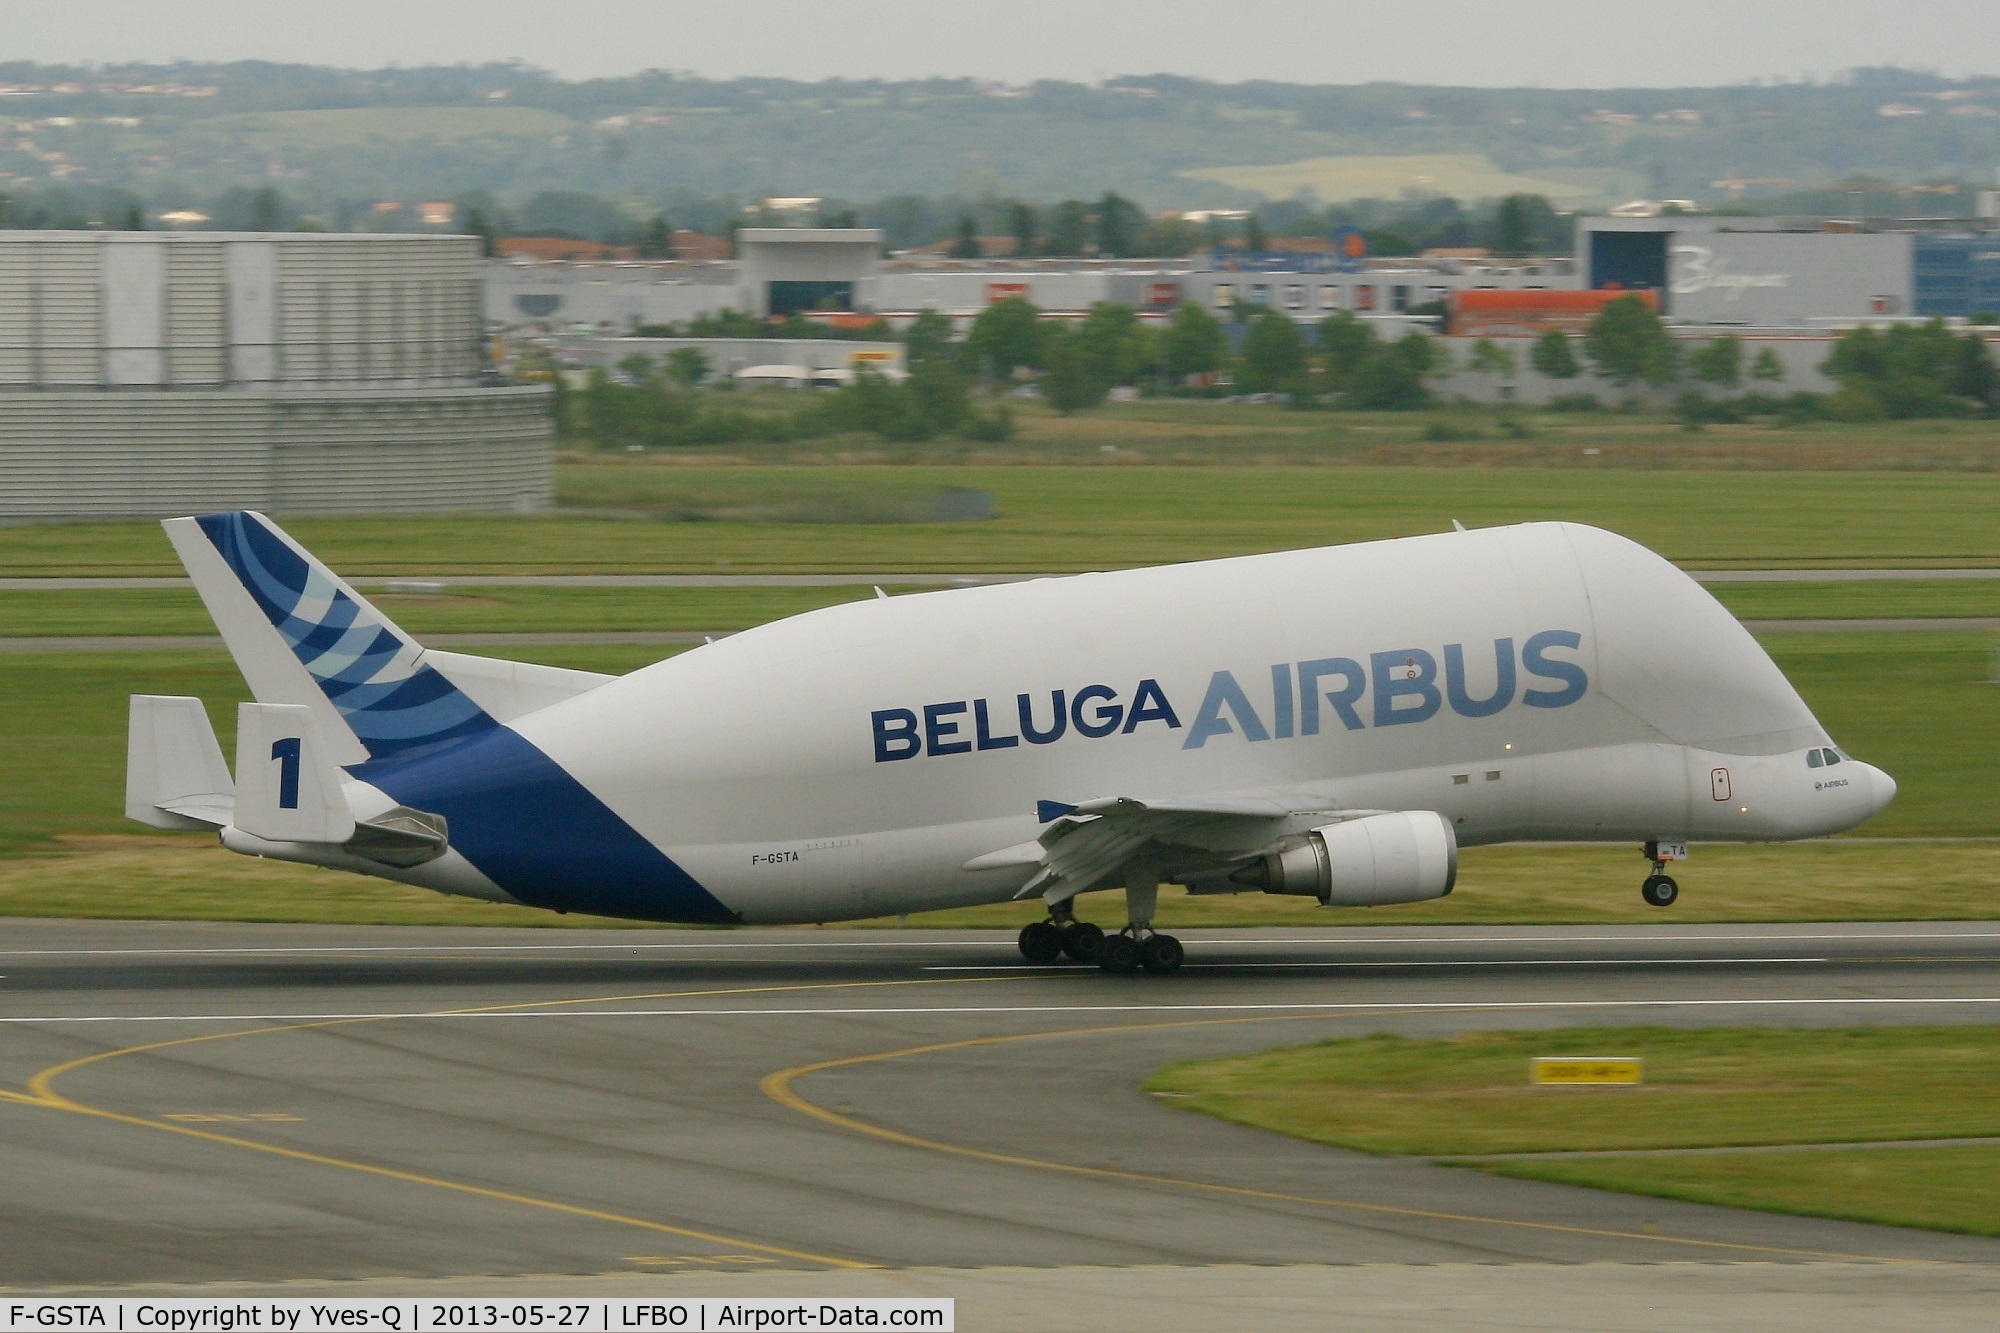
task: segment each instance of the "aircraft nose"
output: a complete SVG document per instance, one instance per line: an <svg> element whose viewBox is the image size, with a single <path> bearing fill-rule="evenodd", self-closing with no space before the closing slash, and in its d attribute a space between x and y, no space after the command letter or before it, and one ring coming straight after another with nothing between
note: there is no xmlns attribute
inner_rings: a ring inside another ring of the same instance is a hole
<svg viewBox="0 0 2000 1333"><path fill-rule="evenodd" d="M1864 765L1867 774L1872 800L1871 815L1879 812L1888 806L1897 794L1898 786L1895 780L1884 771L1872 765Z"/></svg>

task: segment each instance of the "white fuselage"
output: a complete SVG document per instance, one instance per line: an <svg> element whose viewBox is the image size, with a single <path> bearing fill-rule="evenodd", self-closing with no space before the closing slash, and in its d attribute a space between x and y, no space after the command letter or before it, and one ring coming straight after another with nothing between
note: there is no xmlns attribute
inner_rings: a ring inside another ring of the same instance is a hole
<svg viewBox="0 0 2000 1333"><path fill-rule="evenodd" d="M1833 742L1751 635L1696 583L1639 545L1589 526L1530 525L897 597L829 608L765 626L680 655L508 724L746 922L850 918L1008 899L1031 877L1023 865L967 870L967 861L1036 838L1039 802L1267 795L1319 810L1437 810L1467 844L1540 839L1783 841L1851 828L1884 805L1894 784L1865 763L1809 768L1806 755ZM400 877L452 891L501 896L474 865L456 854ZM391 799L362 790L356 809Z"/></svg>

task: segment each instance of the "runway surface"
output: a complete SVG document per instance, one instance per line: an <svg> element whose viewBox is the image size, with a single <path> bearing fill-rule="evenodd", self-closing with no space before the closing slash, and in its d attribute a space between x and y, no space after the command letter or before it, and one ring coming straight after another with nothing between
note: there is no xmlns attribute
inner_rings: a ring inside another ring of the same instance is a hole
<svg viewBox="0 0 2000 1333"><path fill-rule="evenodd" d="M989 932L841 931L638 932L15 921L0 923L0 1136L7 1206L0 1214L0 1284L61 1289L139 1284L401 1281L510 1275L689 1274L741 1284L783 1271L1086 1269L1188 1274L1218 1265L1840 1263L1894 1260L2000 1264L2000 1241L1744 1212L1524 1182L1304 1144L1187 1113L1137 1090L1143 1076L1167 1061L1350 1034L1630 1023L1831 1025L2000 1022L2000 923L1190 931L1188 968L1172 979L1021 966L1009 936Z"/></svg>

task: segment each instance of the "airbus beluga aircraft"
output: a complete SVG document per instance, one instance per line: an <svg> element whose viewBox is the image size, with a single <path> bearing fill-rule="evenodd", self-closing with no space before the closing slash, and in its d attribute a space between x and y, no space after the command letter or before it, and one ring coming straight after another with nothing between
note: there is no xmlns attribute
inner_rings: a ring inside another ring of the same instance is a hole
<svg viewBox="0 0 2000 1333"><path fill-rule="evenodd" d="M1521 839L1639 842L1652 863L1643 897L1664 908L1679 891L1664 869L1693 841L1781 841L1847 830L1881 810L1896 792L1890 776L1841 752L1755 640L1695 582L1637 544L1587 525L1544 523L902 596L825 608L725 638L620 677L424 649L260 513L169 519L164 526L257 700L240 706L233 780L200 700L142 695L131 700L126 813L155 828L213 828L230 851L374 875L438 891L556 910L679 923L819 923L1037 897L1048 910L1018 941L1029 960L1172 972L1183 948L1153 925L1158 886L1307 896L1334 907L1432 900L1453 890L1459 846ZM1128 923L1113 935L1075 915L1079 894L1122 886Z"/></svg>

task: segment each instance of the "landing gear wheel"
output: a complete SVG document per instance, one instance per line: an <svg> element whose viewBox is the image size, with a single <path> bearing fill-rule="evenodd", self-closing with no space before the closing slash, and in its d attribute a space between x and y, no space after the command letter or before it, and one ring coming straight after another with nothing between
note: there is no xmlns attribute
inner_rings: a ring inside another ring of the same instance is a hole
<svg viewBox="0 0 2000 1333"><path fill-rule="evenodd" d="M1175 971L1181 966L1184 959L1184 950L1177 938L1164 934L1151 934L1139 946L1140 961L1147 971L1157 974L1167 974Z"/></svg>
<svg viewBox="0 0 2000 1333"><path fill-rule="evenodd" d="M1054 963L1062 956L1065 941L1063 932L1049 921L1031 923L1020 932L1018 943L1021 954L1030 962L1043 965Z"/></svg>
<svg viewBox="0 0 2000 1333"><path fill-rule="evenodd" d="M1677 883L1670 877L1663 874L1655 874L1647 878L1642 885L1642 897L1645 902L1653 906L1662 908L1671 906L1677 899L1679 891Z"/></svg>
<svg viewBox="0 0 2000 1333"><path fill-rule="evenodd" d="M1141 963L1139 944L1129 935L1120 934L1104 936L1097 952L1097 963L1106 973L1125 974L1137 971Z"/></svg>
<svg viewBox="0 0 2000 1333"><path fill-rule="evenodd" d="M1098 960L1100 949L1106 937L1101 927L1089 922L1074 922L1063 930L1061 950L1074 961L1087 964Z"/></svg>

